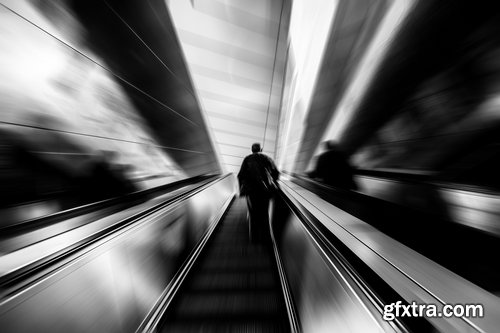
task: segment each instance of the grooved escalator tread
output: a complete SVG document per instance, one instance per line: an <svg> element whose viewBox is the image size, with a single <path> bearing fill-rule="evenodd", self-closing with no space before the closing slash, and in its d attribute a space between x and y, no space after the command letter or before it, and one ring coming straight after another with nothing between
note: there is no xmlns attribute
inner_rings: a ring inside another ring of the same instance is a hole
<svg viewBox="0 0 500 333"><path fill-rule="evenodd" d="M246 202L241 199L236 199L212 236L180 290L163 318L162 332L286 332L290 331L284 300L273 254L270 247L259 244L253 244L249 241Z"/></svg>
<svg viewBox="0 0 500 333"><path fill-rule="evenodd" d="M279 288L274 276L269 272L262 271L258 272L214 272L216 273L208 272L203 274L201 273L196 276L193 280L191 287L194 290L220 290L237 289L235 290L244 289L266 289Z"/></svg>
<svg viewBox="0 0 500 333"><path fill-rule="evenodd" d="M191 293L184 295L176 309L176 315L179 317L214 317L214 316L226 318L230 316L244 317L249 315L256 316L268 317L279 314L279 296L272 292L265 291L265 292L232 291L228 292L204 293Z"/></svg>
<svg viewBox="0 0 500 333"><path fill-rule="evenodd" d="M262 321L256 322L251 320L234 322L218 321L208 320L210 321L202 321L194 323L186 322L176 322L165 326L163 332L184 333L193 333L198 332L213 333L232 333L236 332L243 333L266 333L289 332L289 328L281 323L277 323L273 320Z"/></svg>

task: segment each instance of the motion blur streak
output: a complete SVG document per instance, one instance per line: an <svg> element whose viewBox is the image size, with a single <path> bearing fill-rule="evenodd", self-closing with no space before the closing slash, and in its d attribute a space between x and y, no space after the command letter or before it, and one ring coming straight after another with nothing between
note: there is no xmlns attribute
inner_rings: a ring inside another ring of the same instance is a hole
<svg viewBox="0 0 500 333"><path fill-rule="evenodd" d="M332 111L333 116L328 127L323 136L323 140L331 140L340 141L347 124L354 115L361 100L360 96L363 96L371 83L376 72L400 27L405 21L406 17L410 14L416 0L406 0L404 1L392 1L384 19L381 23L376 34L357 68L353 78L349 86L336 109Z"/></svg>
<svg viewBox="0 0 500 333"><path fill-rule="evenodd" d="M0 32L0 47L3 51L0 57L0 73L3 79L0 85L0 102L2 106L0 132L2 139L2 158L4 165L0 175L4 188L1 202L2 206L54 195L59 192L68 190L80 192L84 183L88 185L98 165L108 165L118 181L114 186L107 180L108 185L117 188L119 182L128 182L148 177L161 175L167 182L182 177L182 171L159 148L148 127L115 79L105 70L9 11L0 6L1 23ZM69 39L73 46L83 49L85 54L92 54L86 47L84 30L63 2L44 6L24 1L8 2L1 3L11 6L42 27L64 39ZM88 186L90 191L106 184Z"/></svg>
<svg viewBox="0 0 500 333"><path fill-rule="evenodd" d="M281 121L285 130L281 133L280 144L282 149L286 149L287 154L282 154L277 162L279 168L287 168L292 164L302 136L307 115L310 110L310 99L312 98L314 89L330 31L335 22L336 9L339 1L300 1L293 1L291 12L289 38L289 49L288 54L290 63L287 68L287 80L293 82L283 105L284 111Z"/></svg>

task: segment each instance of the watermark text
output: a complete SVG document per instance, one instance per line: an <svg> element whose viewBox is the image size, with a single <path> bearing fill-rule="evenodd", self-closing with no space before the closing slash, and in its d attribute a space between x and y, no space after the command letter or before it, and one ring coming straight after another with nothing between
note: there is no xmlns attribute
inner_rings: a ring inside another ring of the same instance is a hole
<svg viewBox="0 0 500 333"><path fill-rule="evenodd" d="M410 304L404 304L400 301L385 305L384 308L383 319L387 321L391 321L397 318L410 317L445 318L458 317L456 318L465 317L469 318L484 317L484 307L480 304L453 304L455 305L447 304L439 307L435 304L420 304L413 302Z"/></svg>

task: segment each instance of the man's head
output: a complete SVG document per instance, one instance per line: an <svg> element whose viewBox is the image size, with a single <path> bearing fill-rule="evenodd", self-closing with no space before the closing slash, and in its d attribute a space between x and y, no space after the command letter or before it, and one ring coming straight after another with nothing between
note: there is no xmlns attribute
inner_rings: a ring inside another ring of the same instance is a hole
<svg viewBox="0 0 500 333"><path fill-rule="evenodd" d="M324 142L324 148L327 150L338 150L339 148L338 144L333 140L329 140Z"/></svg>
<svg viewBox="0 0 500 333"><path fill-rule="evenodd" d="M262 148L261 150L261 147L259 143L254 143L251 148L252 152L254 153L261 152Z"/></svg>

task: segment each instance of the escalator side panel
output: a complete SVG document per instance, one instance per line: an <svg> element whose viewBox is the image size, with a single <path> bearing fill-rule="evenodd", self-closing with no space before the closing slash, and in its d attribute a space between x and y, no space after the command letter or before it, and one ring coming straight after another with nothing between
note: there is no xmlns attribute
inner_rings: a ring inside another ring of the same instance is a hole
<svg viewBox="0 0 500 333"><path fill-rule="evenodd" d="M366 306L368 302L339 263L326 254L304 226L303 222L291 209L282 198L277 198L272 207L272 228L291 293L302 331L309 332L400 332L398 328L383 320L377 312Z"/></svg>
<svg viewBox="0 0 500 333"><path fill-rule="evenodd" d="M403 301L421 304L436 304L440 306L447 304L481 304L484 308L484 316L456 317L422 317L437 330L449 332L453 331L466 332L479 331L484 332L497 331L499 326L500 303L498 297L477 286L448 270L444 267L381 232L369 224L324 200L313 193L291 182L283 181L282 188L288 198L302 206L303 210L313 217L326 233L332 236L367 266L396 292ZM286 230L286 226L281 228Z"/></svg>
<svg viewBox="0 0 500 333"><path fill-rule="evenodd" d="M227 177L202 191L155 214L129 227L98 242L89 249L76 254L56 270L50 272L23 292L2 299L0 305L0 326L4 332L134 332L154 305L186 257L213 221L225 204L234 194L235 177Z"/></svg>

